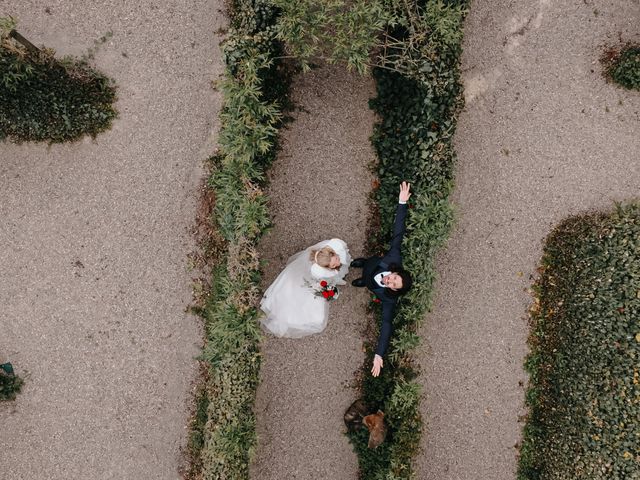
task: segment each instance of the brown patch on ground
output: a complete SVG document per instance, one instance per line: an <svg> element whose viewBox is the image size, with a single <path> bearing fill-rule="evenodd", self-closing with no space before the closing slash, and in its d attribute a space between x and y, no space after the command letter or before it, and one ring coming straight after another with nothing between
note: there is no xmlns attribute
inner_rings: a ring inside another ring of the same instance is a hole
<svg viewBox="0 0 640 480"><path fill-rule="evenodd" d="M195 224L195 228L193 234L195 235L197 243L201 243L210 239L218 236L212 217L216 199L215 191L207 186L207 180L203 179L200 188L200 197L197 208Z"/></svg>
<svg viewBox="0 0 640 480"><path fill-rule="evenodd" d="M212 270L225 255L226 243L216 227L213 215L216 201L215 191L207 185L208 174L201 180L195 220L191 232L194 238L196 247L188 256L189 262L189 267L195 275L192 279L193 301L196 307L203 307L211 287L211 276Z"/></svg>
<svg viewBox="0 0 640 480"><path fill-rule="evenodd" d="M602 54L600 60L605 66L609 66L617 60L623 47L607 47Z"/></svg>

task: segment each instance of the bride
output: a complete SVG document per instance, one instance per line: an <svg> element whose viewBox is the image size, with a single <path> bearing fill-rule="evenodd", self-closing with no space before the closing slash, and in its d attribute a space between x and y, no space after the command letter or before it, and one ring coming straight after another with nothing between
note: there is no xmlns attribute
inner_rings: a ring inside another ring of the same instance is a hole
<svg viewBox="0 0 640 480"><path fill-rule="evenodd" d="M273 334L280 337L298 338L323 331L326 326L328 317L328 300L317 294L321 287L320 282L324 280L329 286L344 285L344 278L351 260L346 243L339 239L336 238L320 242L290 257L285 268L268 288L261 301L261 308L265 315L261 320L265 328Z"/></svg>

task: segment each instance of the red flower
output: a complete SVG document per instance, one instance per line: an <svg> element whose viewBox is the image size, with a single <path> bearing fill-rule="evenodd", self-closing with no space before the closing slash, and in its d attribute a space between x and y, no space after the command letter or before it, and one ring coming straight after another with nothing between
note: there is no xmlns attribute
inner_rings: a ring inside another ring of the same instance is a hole
<svg viewBox="0 0 640 480"><path fill-rule="evenodd" d="M329 296L330 296L328 291L324 291L323 290L322 295L325 299L329 298Z"/></svg>
<svg viewBox="0 0 640 480"><path fill-rule="evenodd" d="M322 280L320 283L320 286L324 288L325 287L328 285L326 281Z"/></svg>
<svg viewBox="0 0 640 480"><path fill-rule="evenodd" d="M381 303L381 300L378 298L376 297L371 300L375 303Z"/></svg>
<svg viewBox="0 0 640 480"><path fill-rule="evenodd" d="M333 290L332 290L328 291L329 298L330 297L334 297L335 293L335 291Z"/></svg>

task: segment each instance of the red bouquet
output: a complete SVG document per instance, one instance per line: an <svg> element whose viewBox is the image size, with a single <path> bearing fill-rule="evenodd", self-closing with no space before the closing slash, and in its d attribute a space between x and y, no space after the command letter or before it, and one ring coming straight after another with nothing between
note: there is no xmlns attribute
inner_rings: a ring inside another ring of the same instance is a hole
<svg viewBox="0 0 640 480"><path fill-rule="evenodd" d="M329 285L327 281L323 280L319 282L318 287L316 287L307 283L308 286L314 291L314 295L321 297L328 301L334 300L338 298L339 293L337 287L334 285Z"/></svg>

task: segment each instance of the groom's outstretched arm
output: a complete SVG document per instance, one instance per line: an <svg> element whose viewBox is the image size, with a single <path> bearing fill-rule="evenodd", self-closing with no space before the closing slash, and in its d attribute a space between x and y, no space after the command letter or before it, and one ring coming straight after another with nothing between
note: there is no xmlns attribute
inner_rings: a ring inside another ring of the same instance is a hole
<svg viewBox="0 0 640 480"><path fill-rule="evenodd" d="M389 254L395 254L400 255L400 250L406 227L405 226L405 222L408 209L407 201L411 195L410 190L410 183L402 182L400 189L399 199L399 203L397 207L393 230L393 235Z"/></svg>
<svg viewBox="0 0 640 480"><path fill-rule="evenodd" d="M395 309L395 305L390 302L384 302L382 306L382 320L376 353L382 357L385 353L388 347L392 331L392 322Z"/></svg>
<svg viewBox="0 0 640 480"><path fill-rule="evenodd" d="M395 310L395 304L386 301L382 306L382 320L378 342L375 352L373 367L372 372L373 376L378 376L383 363L382 358L387 350L393 329L392 322Z"/></svg>

